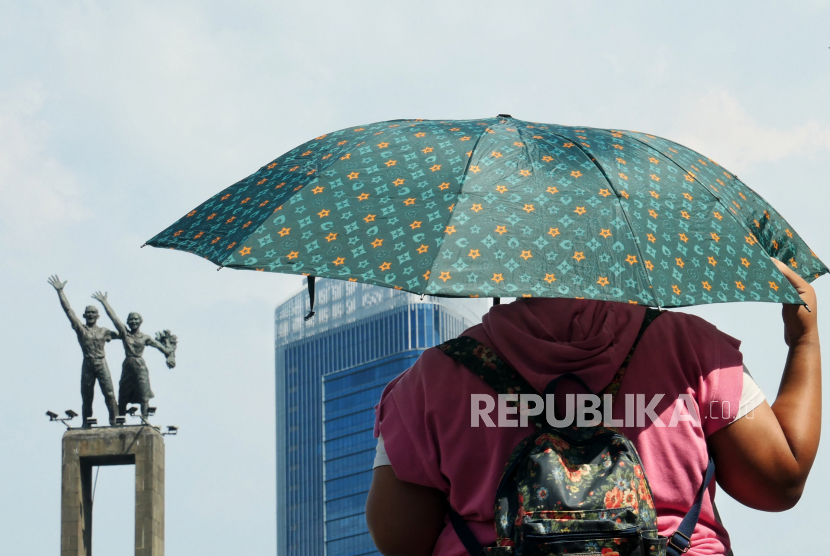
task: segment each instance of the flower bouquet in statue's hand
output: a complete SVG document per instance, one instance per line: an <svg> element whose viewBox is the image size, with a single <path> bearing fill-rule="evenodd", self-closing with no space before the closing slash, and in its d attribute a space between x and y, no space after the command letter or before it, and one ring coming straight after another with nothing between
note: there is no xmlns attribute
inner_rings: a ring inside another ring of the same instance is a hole
<svg viewBox="0 0 830 556"><path fill-rule="evenodd" d="M165 352L167 356L166 361L168 368L174 368L176 363L175 358L175 353L178 341L177 336L171 333L169 329L156 333L155 338L156 341L165 347Z"/></svg>

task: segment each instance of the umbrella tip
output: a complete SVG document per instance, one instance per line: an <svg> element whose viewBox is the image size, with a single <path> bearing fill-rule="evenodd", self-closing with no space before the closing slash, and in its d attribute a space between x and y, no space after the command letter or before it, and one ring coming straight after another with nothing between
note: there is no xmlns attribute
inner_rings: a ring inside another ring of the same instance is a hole
<svg viewBox="0 0 830 556"><path fill-rule="evenodd" d="M509 114L498 114L498 117L503 118L511 118L513 117Z"/></svg>

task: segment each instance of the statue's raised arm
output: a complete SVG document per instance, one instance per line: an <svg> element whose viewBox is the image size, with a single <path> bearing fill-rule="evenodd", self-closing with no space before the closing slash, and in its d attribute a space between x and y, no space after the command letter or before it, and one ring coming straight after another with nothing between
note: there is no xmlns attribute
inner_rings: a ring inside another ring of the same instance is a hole
<svg viewBox="0 0 830 556"><path fill-rule="evenodd" d="M68 318L69 319L73 329L78 330L82 325L80 320L73 311L63 290L67 282L67 281L61 282L57 275L53 275L48 278L48 283L54 287L58 294L59 300L62 307Z"/></svg>
<svg viewBox="0 0 830 556"><path fill-rule="evenodd" d="M93 293L92 298L100 302L103 306L108 316L117 330L119 336L123 338L127 332L127 328L120 320L117 315L108 302L107 296L107 292L98 292Z"/></svg>

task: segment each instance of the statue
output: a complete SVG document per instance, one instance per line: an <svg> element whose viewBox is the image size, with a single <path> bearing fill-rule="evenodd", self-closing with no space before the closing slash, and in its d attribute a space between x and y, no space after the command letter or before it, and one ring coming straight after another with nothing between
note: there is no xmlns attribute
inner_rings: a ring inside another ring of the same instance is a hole
<svg viewBox="0 0 830 556"><path fill-rule="evenodd" d="M64 288L67 282L61 282L55 274L48 279L49 284L53 286L57 292L62 307L70 321L72 327L75 331L83 353L83 358L81 384L83 427L89 428L88 420L93 414L92 404L94 395L94 387L97 380L108 409L110 425L115 425L115 420L117 413L117 407L110 372L106 361L104 348L107 342L120 337L118 333L96 325L99 316L97 308L91 305L87 306L83 314L86 324L82 323L71 308L64 292Z"/></svg>
<svg viewBox="0 0 830 556"><path fill-rule="evenodd" d="M145 346L151 346L165 354L167 367L172 369L175 365L175 351L177 343L177 337L168 330L157 334L155 339L141 332L140 327L143 321L142 317L136 312L129 313L127 320L128 329L120 320L108 302L107 293L96 292L92 297L101 302L108 316L118 331L118 336L123 342L125 353L125 359L122 365L122 371L119 383L118 410L120 415L124 415L128 404L133 403L140 404L142 417L148 417L149 400L155 396L150 387L149 372L143 356Z"/></svg>

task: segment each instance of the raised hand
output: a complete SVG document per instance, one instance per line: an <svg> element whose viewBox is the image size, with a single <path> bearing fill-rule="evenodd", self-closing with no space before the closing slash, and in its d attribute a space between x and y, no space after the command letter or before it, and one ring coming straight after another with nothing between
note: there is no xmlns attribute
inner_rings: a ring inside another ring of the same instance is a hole
<svg viewBox="0 0 830 556"><path fill-rule="evenodd" d="M810 309L800 305L784 304L782 310L782 316L785 327L785 341L789 347L803 340L817 339L818 335L817 316L817 299L814 288L803 278L782 262L773 258L772 261L797 291L802 299Z"/></svg>
<svg viewBox="0 0 830 556"><path fill-rule="evenodd" d="M107 303L107 292L103 292L97 291L91 296L92 298L97 300L103 304Z"/></svg>
<svg viewBox="0 0 830 556"><path fill-rule="evenodd" d="M53 275L48 278L48 283L54 287L58 292L62 291L68 281L61 282L57 275Z"/></svg>

